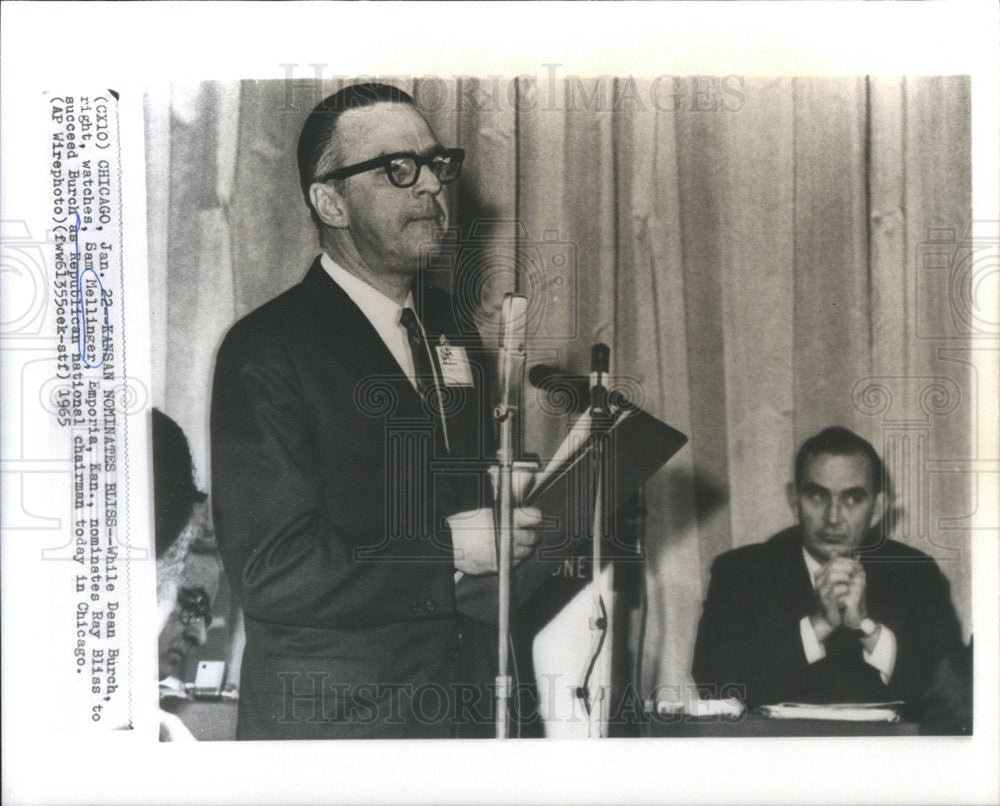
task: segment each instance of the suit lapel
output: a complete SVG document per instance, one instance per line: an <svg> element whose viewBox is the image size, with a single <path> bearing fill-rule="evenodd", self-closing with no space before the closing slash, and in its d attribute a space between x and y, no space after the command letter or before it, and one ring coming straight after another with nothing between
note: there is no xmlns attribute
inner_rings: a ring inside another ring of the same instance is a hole
<svg viewBox="0 0 1000 806"><path fill-rule="evenodd" d="M393 388L398 389L408 409L422 404L419 395L379 334L365 315L349 296L326 272L317 257L301 284L309 304L329 328L330 347L346 362L352 365L360 378L384 377L392 380Z"/></svg>
<svg viewBox="0 0 1000 806"><path fill-rule="evenodd" d="M775 542L775 568L777 573L773 587L776 604L785 619L797 621L812 610L814 598L814 592L809 574L803 557L797 526L783 532Z"/></svg>

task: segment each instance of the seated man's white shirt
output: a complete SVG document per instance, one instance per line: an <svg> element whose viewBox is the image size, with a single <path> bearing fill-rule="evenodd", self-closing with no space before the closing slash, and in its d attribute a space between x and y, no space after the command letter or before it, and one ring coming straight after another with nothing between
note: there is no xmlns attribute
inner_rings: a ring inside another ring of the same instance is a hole
<svg viewBox="0 0 1000 806"><path fill-rule="evenodd" d="M879 671L883 684L887 684L893 673L896 656L896 639L894 633L883 623L878 640L870 653L867 649L863 650L863 660ZM808 663L813 664L826 657L825 648L816 635L809 617L805 616L800 622L800 631L804 652ZM816 577L823 566L803 548L803 555L813 589L816 587Z"/></svg>

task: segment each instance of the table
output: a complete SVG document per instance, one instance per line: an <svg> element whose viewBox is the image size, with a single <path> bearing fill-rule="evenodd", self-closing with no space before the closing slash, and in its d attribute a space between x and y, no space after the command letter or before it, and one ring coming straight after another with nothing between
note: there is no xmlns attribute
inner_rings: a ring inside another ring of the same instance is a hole
<svg viewBox="0 0 1000 806"><path fill-rule="evenodd" d="M685 715L647 716L649 721L643 732L644 736L660 738L722 738L755 737L871 737L915 736L920 734L918 723L902 721L897 723L877 722L859 722L816 720L792 720L770 719L753 714L738 718L722 717L708 717L698 718Z"/></svg>
<svg viewBox="0 0 1000 806"><path fill-rule="evenodd" d="M178 698L162 698L160 707L165 711L176 714L191 732L198 741L213 740L235 740L237 713L237 702L233 700L202 700Z"/></svg>
<svg viewBox="0 0 1000 806"><path fill-rule="evenodd" d="M917 722L903 721L897 723L875 722L851 722L820 720L775 720L752 714L737 718L716 716L697 718L682 714L662 715L646 714L647 723L640 728L640 735L652 738L726 738L771 737L797 738L808 737L888 737L944 734L921 729ZM218 701L180 700L163 699L163 709L177 714L198 740L231 740L235 738L237 703L231 700Z"/></svg>

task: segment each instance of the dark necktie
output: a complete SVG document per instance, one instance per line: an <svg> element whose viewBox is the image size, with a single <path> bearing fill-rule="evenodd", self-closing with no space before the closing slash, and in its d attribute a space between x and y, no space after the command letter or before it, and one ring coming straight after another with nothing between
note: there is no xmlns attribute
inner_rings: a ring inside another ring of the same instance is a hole
<svg viewBox="0 0 1000 806"><path fill-rule="evenodd" d="M401 312L400 323L406 330L416 376L417 389L430 409L434 411L440 422L445 440L446 449L448 449L448 438L446 424L441 406L442 403L437 385L440 381L432 363L430 351L415 313L410 307L404 307Z"/></svg>

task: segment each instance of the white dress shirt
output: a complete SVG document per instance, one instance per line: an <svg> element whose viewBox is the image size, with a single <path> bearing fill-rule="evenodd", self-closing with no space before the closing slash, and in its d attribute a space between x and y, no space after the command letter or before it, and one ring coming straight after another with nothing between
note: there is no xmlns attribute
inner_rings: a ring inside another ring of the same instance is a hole
<svg viewBox="0 0 1000 806"><path fill-rule="evenodd" d="M333 261L327 254L323 253L321 257L321 265L327 273L348 295L374 327L416 390L416 373L405 328L400 323L401 311L406 307L414 308L412 291L401 305L361 279L352 274Z"/></svg>
<svg viewBox="0 0 1000 806"><path fill-rule="evenodd" d="M344 290L373 326L409 380L414 389L419 391L416 379L416 372L406 329L400 322L403 309L408 307L415 310L412 292L408 294L402 305L337 264L325 252L321 254L321 265L334 282ZM417 321L421 329L428 355L429 366L435 367L426 333L418 316ZM450 450L447 426L443 413L439 408L438 413L441 422L446 448ZM434 382L437 387L441 383L435 370Z"/></svg>
<svg viewBox="0 0 1000 806"><path fill-rule="evenodd" d="M416 380L416 373L407 333L400 321L402 310L407 307L415 308L411 291L402 305L398 303L337 264L324 251L320 258L322 267L333 280L344 290L373 326L415 389L419 391ZM448 442L447 428L443 413L440 413L446 446ZM450 515L448 519L453 531L460 526L460 522L452 523ZM455 571L456 583L462 576L462 572ZM424 342L429 345L425 331ZM422 332L424 327L417 316ZM440 382L435 376L435 385ZM434 360L428 356L432 366ZM460 513L464 516L469 513Z"/></svg>
<svg viewBox="0 0 1000 806"><path fill-rule="evenodd" d="M896 656L896 638L893 632L883 624L877 641L870 654L867 649L863 650L863 660L879 671L883 684L887 684L893 673ZM800 622L800 633L807 662L811 664L823 659L826 655L825 647L818 639L809 617L805 616ZM816 577L823 566L803 548L803 555L813 588L816 588Z"/></svg>

